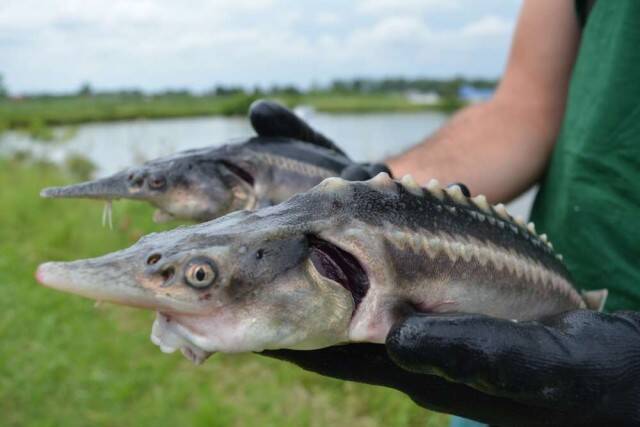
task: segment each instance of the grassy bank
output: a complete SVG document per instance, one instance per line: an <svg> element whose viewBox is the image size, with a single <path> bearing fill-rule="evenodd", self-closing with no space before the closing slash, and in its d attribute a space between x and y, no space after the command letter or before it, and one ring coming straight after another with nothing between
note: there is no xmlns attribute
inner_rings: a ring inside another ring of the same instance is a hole
<svg viewBox="0 0 640 427"><path fill-rule="evenodd" d="M245 115L250 103L262 95L235 94L218 96L169 95L147 97L141 96L100 95L28 98L16 100L5 99L0 101L0 132L4 129L18 129L28 131L32 136L47 140L52 135L49 126L139 119L169 118L195 116L220 115ZM429 109L441 111L452 111L461 105L456 101L445 101L436 105L425 106L411 103L403 95L385 94L359 94L311 93L302 95L281 94L273 96L289 106L304 104L309 105L320 111L339 113L344 112L407 111L415 111Z"/></svg>
<svg viewBox="0 0 640 427"><path fill-rule="evenodd" d="M164 355L149 340L152 313L108 305L95 309L91 301L43 288L34 283L33 273L38 263L48 259L64 260L94 256L125 247L146 233L164 228L150 222L151 209L144 205L121 202L114 206L114 231L100 227L101 204L88 201L42 200L37 195L43 186L66 183L75 178L52 166L0 159L0 204L2 211L0 222L0 333L0 410L3 426L87 426L149 425L164 426L184 425L191 426L444 426L448 418L419 409L405 396L390 390L332 380L302 371L290 365L249 354L236 356L216 355L198 368L178 354Z"/></svg>

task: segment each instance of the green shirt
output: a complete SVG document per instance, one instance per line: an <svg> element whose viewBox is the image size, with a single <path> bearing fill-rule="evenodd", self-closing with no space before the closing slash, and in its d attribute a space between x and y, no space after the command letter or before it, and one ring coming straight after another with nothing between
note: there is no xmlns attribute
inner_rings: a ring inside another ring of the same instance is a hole
<svg viewBox="0 0 640 427"><path fill-rule="evenodd" d="M605 308L610 311L621 309L640 309L640 0L600 0L595 2L584 24L580 48L571 81L563 125L548 169L544 178L532 212L532 218L539 230L548 234L558 253L562 254L577 286L582 289L609 288L609 297ZM582 11L586 8L584 3L579 1L577 10Z"/></svg>

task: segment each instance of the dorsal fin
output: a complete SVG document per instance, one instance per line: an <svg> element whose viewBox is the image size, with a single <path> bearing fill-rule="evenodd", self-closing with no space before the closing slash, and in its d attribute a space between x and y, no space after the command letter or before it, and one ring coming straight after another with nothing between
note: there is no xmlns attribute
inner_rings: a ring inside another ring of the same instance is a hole
<svg viewBox="0 0 640 427"><path fill-rule="evenodd" d="M304 121L297 116L291 111L277 102L266 100L257 100L250 105L249 112L249 118L253 128L259 136L270 137L283 137L295 139L307 142L322 147L326 148L346 156L346 154L332 141L312 128Z"/></svg>

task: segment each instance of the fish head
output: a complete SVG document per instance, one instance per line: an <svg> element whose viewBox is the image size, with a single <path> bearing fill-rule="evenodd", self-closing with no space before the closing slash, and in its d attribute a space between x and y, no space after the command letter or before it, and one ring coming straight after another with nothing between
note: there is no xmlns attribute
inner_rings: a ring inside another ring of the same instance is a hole
<svg viewBox="0 0 640 427"><path fill-rule="evenodd" d="M239 211L213 221L146 236L129 248L96 258L69 262L51 262L40 265L36 274L38 281L45 286L103 301L155 310L158 314L153 328L152 339L164 352L179 349L194 362L200 362L213 352L238 352L285 348L302 349L321 348L347 341L349 324L356 309L359 294L354 288L366 286L366 278L356 260L335 246L317 237L303 223L283 225L283 209L278 206L255 212Z"/></svg>
<svg viewBox="0 0 640 427"><path fill-rule="evenodd" d="M83 198L109 200L126 199L145 201L158 208L155 218L157 222L173 219L204 221L209 220L239 209L252 209L256 203L252 176L241 167L203 150L191 150L171 157L154 160L137 167L133 167L104 178L62 187L47 188L41 192L41 196L51 198Z"/></svg>

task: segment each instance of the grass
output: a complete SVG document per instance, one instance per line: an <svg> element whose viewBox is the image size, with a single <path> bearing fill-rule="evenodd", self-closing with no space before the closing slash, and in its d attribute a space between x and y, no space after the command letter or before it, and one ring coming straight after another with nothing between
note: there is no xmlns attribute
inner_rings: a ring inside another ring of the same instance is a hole
<svg viewBox="0 0 640 427"><path fill-rule="evenodd" d="M88 201L41 200L37 195L41 187L65 183L76 178L48 164L0 159L0 290L0 413L2 426L116 426L120 425L189 426L445 426L448 417L422 410L400 393L387 389L333 380L303 371L291 365L250 354L236 356L216 355L197 368L179 354L165 355L149 342L149 334L153 316L150 312L107 305L95 309L91 301L38 286L32 276L37 264L46 260L65 260L98 255L130 245L143 234L164 228L151 223L151 209L145 205L122 202L114 206L115 229L111 231L100 226L101 204Z"/></svg>
<svg viewBox="0 0 640 427"><path fill-rule="evenodd" d="M20 100L0 99L0 133L5 129L18 129L28 132L32 137L42 140L51 140L54 136L49 126L70 125L92 122L216 115L246 115L249 106L258 96L241 94L218 96L178 95L152 96L153 97L114 95L70 96L30 98ZM318 92L300 95L284 94L269 97L278 99L290 107L301 104L309 105L320 111L337 113L356 112L408 111L433 110L450 112L462 106L460 101L446 100L436 105L419 105L411 103L401 94L371 94Z"/></svg>
<svg viewBox="0 0 640 427"><path fill-rule="evenodd" d="M29 98L17 100L5 99L0 101L0 121L5 128L25 130L35 137L49 136L42 127L49 126L111 121L213 115L233 115L246 112L255 97L246 95L208 96L171 95L147 97L141 96L96 95L94 96L65 96Z"/></svg>

